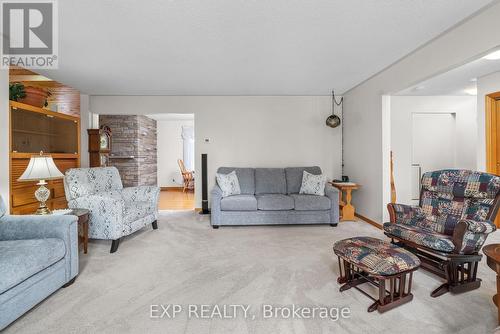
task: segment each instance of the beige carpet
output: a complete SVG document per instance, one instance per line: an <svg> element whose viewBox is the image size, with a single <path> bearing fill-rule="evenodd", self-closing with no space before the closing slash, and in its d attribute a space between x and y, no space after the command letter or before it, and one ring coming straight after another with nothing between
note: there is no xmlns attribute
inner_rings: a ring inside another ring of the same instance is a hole
<svg viewBox="0 0 500 334"><path fill-rule="evenodd" d="M441 283L438 278L421 270L416 273L414 280L414 301L383 314L365 311L372 301L354 289L340 293L336 281L338 273L337 259L333 256L332 242L344 238L363 235L384 237L381 231L365 223L359 222L341 223L336 229L329 226L254 227L210 228L208 217L185 211L183 212L162 212L157 232L148 228L123 240L117 253L109 254L109 242L90 242L88 255L80 254L80 275L70 288L61 289L6 329L6 333L287 333L491 333L496 325L496 311L490 297L495 293L495 275L486 265L483 259L479 274L484 281L480 289L461 295L447 294L434 300L428 294ZM188 319L187 312L182 312L174 319L150 319L150 304L182 304L184 308L189 304L250 304L256 319ZM309 306L350 307L352 317L335 321L327 319L262 319L260 309L262 304ZM499 231L488 242L500 241Z"/></svg>

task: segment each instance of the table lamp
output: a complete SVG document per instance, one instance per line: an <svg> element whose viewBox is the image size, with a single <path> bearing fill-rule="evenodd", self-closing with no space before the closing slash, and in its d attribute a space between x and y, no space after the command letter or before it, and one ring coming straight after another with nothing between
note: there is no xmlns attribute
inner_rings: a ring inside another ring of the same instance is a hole
<svg viewBox="0 0 500 334"><path fill-rule="evenodd" d="M63 178L64 176L58 169L50 155L45 155L40 151L40 155L32 156L26 169L17 181L38 181L39 188L35 191L35 198L39 201L40 205L36 212L39 215L45 215L52 213L46 205L46 201L50 198L50 190L46 187L47 183L46 180L51 180Z"/></svg>

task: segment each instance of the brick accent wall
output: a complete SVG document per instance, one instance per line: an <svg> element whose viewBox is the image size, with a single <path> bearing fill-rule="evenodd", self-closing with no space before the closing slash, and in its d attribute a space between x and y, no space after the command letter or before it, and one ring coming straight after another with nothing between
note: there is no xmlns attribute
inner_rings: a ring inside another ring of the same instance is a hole
<svg viewBox="0 0 500 334"><path fill-rule="evenodd" d="M134 159L110 159L110 165L118 168L124 187L143 185L157 185L157 132L156 121L145 116L135 115L99 115L99 124L110 126L112 133L112 155L120 157L129 156L134 156Z"/></svg>

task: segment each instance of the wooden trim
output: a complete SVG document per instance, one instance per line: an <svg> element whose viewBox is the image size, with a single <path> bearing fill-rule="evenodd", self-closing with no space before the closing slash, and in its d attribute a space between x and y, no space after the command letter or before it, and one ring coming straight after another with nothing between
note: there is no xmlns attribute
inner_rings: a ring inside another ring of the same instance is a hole
<svg viewBox="0 0 500 334"><path fill-rule="evenodd" d="M58 159L78 159L79 155L78 154L66 153L56 153L44 152L44 154L46 154ZM32 156L36 156L40 154L36 153L29 153L11 152L11 158L14 159L28 159L32 157Z"/></svg>
<svg viewBox="0 0 500 334"><path fill-rule="evenodd" d="M178 190L182 191L183 189L183 187L181 186L176 186L174 187L171 186L167 187L160 187L160 190L163 191L174 191L172 190L178 191Z"/></svg>
<svg viewBox="0 0 500 334"><path fill-rule="evenodd" d="M46 109L40 108L26 104L14 101L9 101L12 108L16 109L18 108L47 115L65 119L72 120L76 122L79 122L80 118L78 117L73 116L57 112L54 112L50 110Z"/></svg>
<svg viewBox="0 0 500 334"><path fill-rule="evenodd" d="M486 164L487 172L496 174L497 170L497 147L496 110L496 100L492 96L488 95L485 98L485 108L486 106L485 115L486 153Z"/></svg>
<svg viewBox="0 0 500 334"><path fill-rule="evenodd" d="M373 220L362 215L358 213L355 213L355 216L359 218L363 221L381 230L383 229L381 224Z"/></svg>

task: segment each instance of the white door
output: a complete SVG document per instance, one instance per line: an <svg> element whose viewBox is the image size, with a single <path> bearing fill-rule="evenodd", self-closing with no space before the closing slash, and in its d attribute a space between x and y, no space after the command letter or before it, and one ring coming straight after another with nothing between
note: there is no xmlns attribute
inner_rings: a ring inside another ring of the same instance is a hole
<svg viewBox="0 0 500 334"><path fill-rule="evenodd" d="M420 190L420 180L419 175L429 171L452 168L455 168L456 136L456 120L455 113L414 113L412 116L412 199L418 199Z"/></svg>

